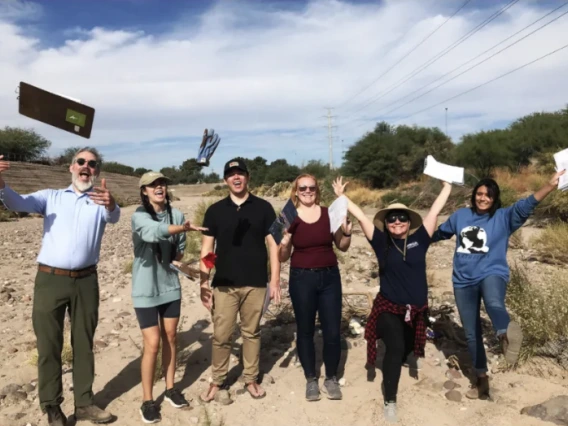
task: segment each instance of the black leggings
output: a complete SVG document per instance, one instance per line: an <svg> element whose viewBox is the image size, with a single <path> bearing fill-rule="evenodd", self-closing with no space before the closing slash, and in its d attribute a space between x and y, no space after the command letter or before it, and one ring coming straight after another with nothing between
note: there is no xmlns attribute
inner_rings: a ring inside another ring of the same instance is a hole
<svg viewBox="0 0 568 426"><path fill-rule="evenodd" d="M342 302L342 290L340 274L338 266L315 270L296 268L291 268L290 276L289 291L295 315L297 326L297 351L306 379L316 378L316 359L314 343L314 337L316 313L318 313L323 336L323 358L326 378L336 377L341 357L341 346L340 333Z"/></svg>
<svg viewBox="0 0 568 426"><path fill-rule="evenodd" d="M179 299L174 301L162 304L157 306L146 308L135 308L135 312L141 329L158 326L159 322L159 318L179 318L181 310L181 300Z"/></svg>
<svg viewBox="0 0 568 426"><path fill-rule="evenodd" d="M385 312L379 315L376 326L377 331L384 343L386 348L382 369L384 388L384 398L385 402L396 402L396 399L402 366L408 355L414 350L415 334L415 330L404 322L404 315L397 315Z"/></svg>

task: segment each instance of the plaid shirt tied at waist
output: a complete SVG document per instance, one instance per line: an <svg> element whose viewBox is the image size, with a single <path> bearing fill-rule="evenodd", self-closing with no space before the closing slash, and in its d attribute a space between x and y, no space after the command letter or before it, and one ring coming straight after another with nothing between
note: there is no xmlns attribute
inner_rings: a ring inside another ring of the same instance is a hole
<svg viewBox="0 0 568 426"><path fill-rule="evenodd" d="M402 305L396 304L388 300L379 293L375 299L373 306L366 325L364 337L367 341L367 363L371 365L375 365L377 350L376 341L382 337L377 334L376 324L379 315L384 312L405 316L405 322L411 327L415 329L415 333L414 354L418 357L424 357L424 352L426 341L426 315L428 308L428 304L421 307L410 305Z"/></svg>

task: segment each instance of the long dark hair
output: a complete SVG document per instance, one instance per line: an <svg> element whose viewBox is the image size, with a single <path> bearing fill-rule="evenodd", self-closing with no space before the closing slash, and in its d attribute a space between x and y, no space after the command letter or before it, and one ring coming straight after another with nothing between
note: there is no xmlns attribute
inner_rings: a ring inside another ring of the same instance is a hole
<svg viewBox="0 0 568 426"><path fill-rule="evenodd" d="M144 185L140 190L141 202L147 213L151 216L154 221L159 221L156 213L152 205L149 200L148 196L143 193ZM173 218L171 206L171 201L166 186L166 208L168 215L170 224L173 224ZM162 253L161 248L159 243L155 243L154 245L156 252L157 259L161 264L162 260ZM177 255L177 246L172 243L170 251L171 255L169 261L169 263L175 259Z"/></svg>
<svg viewBox="0 0 568 426"><path fill-rule="evenodd" d="M477 183L474 188L471 195L471 208L473 212L477 212L476 201L476 194L478 190L481 186L485 186L487 189L488 197L492 199L493 203L488 212L491 218L495 213L502 205L500 198L500 189L496 181L490 178L484 178Z"/></svg>

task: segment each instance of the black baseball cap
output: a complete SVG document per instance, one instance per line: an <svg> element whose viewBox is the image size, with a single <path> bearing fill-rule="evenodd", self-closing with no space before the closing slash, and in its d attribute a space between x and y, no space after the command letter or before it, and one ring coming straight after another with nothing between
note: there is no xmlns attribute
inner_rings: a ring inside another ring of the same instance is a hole
<svg viewBox="0 0 568 426"><path fill-rule="evenodd" d="M241 170L242 171L248 175L249 174L248 169L246 165L243 160L237 159L232 159L225 164L224 169L224 176L226 176L230 170L235 169Z"/></svg>

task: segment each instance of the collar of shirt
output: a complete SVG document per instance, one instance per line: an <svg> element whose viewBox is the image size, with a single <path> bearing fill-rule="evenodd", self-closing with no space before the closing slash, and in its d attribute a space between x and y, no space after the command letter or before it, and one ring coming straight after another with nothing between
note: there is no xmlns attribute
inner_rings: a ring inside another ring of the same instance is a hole
<svg viewBox="0 0 568 426"><path fill-rule="evenodd" d="M241 204L240 205L235 203L229 195L226 200L227 204L227 205L236 207L238 209L242 207L244 205L248 203L252 203L253 201L254 195L250 193L249 194L246 200Z"/></svg>

